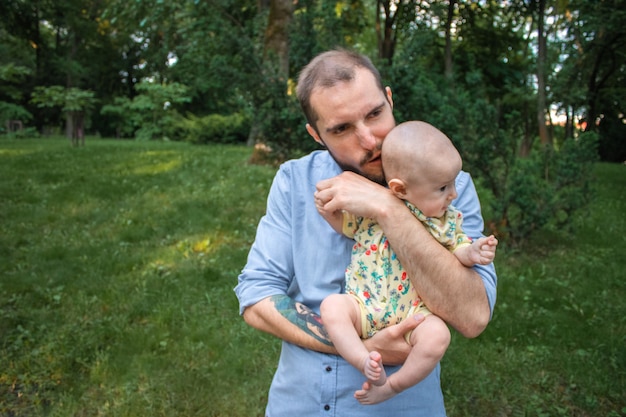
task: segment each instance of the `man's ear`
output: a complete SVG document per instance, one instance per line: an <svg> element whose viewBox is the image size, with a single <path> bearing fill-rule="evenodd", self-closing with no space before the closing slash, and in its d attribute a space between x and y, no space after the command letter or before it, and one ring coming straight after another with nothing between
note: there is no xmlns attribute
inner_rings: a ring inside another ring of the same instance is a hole
<svg viewBox="0 0 626 417"><path fill-rule="evenodd" d="M389 190L390 189L398 198L402 199L406 199L406 187L405 183L401 180L396 178L394 178L388 181Z"/></svg>
<svg viewBox="0 0 626 417"><path fill-rule="evenodd" d="M326 146L319 136L316 130L308 123L306 125L306 129L310 136L319 144L324 147Z"/></svg>
<svg viewBox="0 0 626 417"><path fill-rule="evenodd" d="M392 92L390 87L388 86L384 88L386 93L387 99L391 106L392 111L393 109L393 105Z"/></svg>

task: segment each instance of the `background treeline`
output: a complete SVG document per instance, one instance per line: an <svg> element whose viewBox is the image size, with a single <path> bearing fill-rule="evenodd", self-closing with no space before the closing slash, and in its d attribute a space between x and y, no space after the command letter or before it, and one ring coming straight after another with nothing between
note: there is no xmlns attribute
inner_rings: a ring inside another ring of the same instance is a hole
<svg viewBox="0 0 626 417"><path fill-rule="evenodd" d="M461 150L466 167L485 191L490 213L489 228L514 245L540 228L566 226L573 211L585 206L589 196L589 167L594 160L623 161L626 157L624 112L626 79L626 0L512 0L508 1L328 0L66 0L17 0L0 3L0 120L6 135L29 136L62 132L78 145L87 133L105 137L182 140L197 143L265 143L271 149L270 162L309 152L316 145L303 130L304 121L292 92L299 69L316 53L338 46L353 48L369 55L378 64L386 83L392 87L397 120L423 119L443 129Z"/></svg>

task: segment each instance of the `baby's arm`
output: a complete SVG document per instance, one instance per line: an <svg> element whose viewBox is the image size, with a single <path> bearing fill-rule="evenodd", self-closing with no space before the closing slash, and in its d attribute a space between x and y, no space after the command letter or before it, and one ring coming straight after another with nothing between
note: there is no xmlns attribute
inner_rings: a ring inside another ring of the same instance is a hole
<svg viewBox="0 0 626 417"><path fill-rule="evenodd" d="M473 241L471 245L467 245L460 247L454 251L454 254L464 266L470 267L476 264L486 265L494 261L496 248L498 241L493 235L487 237L483 237Z"/></svg>

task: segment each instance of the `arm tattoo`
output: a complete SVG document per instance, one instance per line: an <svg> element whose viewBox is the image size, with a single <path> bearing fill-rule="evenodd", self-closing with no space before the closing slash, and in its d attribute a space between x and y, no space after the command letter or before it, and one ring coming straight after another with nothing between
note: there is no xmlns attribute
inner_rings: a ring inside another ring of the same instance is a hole
<svg viewBox="0 0 626 417"><path fill-rule="evenodd" d="M326 331L322 324L321 317L305 305L297 302L285 295L276 295L269 298L274 304L276 309L282 316L302 330L322 343L331 346L332 344Z"/></svg>

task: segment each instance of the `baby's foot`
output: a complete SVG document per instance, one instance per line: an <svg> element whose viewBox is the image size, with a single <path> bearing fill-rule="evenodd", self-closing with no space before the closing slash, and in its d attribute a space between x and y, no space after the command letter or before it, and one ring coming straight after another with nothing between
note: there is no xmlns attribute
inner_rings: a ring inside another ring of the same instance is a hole
<svg viewBox="0 0 626 417"><path fill-rule="evenodd" d="M367 382L363 383L362 389L355 392L354 396L362 405L371 405L379 403L391 398L399 393L393 389L389 379L387 379L385 384L376 386Z"/></svg>
<svg viewBox="0 0 626 417"><path fill-rule="evenodd" d="M364 375L370 383L376 386L380 386L385 384L387 378L382 361L382 356L376 351L370 352L368 357L364 360L363 369L362 371Z"/></svg>

